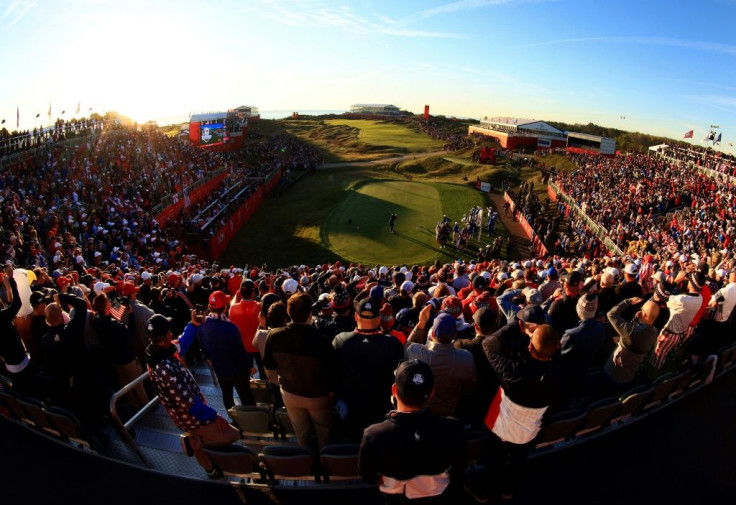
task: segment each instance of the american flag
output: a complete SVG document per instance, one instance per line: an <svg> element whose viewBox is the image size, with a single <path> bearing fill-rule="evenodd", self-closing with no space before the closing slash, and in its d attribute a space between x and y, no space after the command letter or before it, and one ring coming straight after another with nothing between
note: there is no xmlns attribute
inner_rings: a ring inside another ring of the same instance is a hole
<svg viewBox="0 0 736 505"><path fill-rule="evenodd" d="M110 310L113 317L118 320L122 320L122 317L125 311L126 307L119 303L113 303L115 304L111 304L111 308Z"/></svg>

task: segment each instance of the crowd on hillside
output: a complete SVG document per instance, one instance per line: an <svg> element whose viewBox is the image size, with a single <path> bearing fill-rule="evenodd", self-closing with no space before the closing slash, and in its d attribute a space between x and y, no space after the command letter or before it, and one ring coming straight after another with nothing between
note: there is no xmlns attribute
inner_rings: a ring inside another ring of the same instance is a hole
<svg viewBox="0 0 736 505"><path fill-rule="evenodd" d="M475 140L464 132L453 131L443 127L432 120L427 121L421 120L415 120L414 122L419 128L423 132L431 137L432 139L444 141L443 149L449 151L455 151L473 148L476 144Z"/></svg>
<svg viewBox="0 0 736 505"><path fill-rule="evenodd" d="M687 166L677 166L659 158L633 154L614 158L577 154L569 157L580 167L573 172L559 174L554 178L561 190L573 198L584 213L605 228L609 236L625 252L639 255L650 252L698 254L704 256L729 248L734 232L736 210L733 185L700 173ZM662 219L668 212L679 208L688 208L687 217L662 224Z"/></svg>
<svg viewBox="0 0 736 505"><path fill-rule="evenodd" d="M314 170L324 162L323 157L316 148L292 135L286 134L280 134L265 138L262 142L246 144L243 151L244 161L255 167L257 176L265 176L275 170Z"/></svg>

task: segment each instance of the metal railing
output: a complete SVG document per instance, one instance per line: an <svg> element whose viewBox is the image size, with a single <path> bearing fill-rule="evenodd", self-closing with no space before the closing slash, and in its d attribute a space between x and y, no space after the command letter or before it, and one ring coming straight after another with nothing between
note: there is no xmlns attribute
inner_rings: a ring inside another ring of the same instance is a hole
<svg viewBox="0 0 736 505"><path fill-rule="evenodd" d="M139 410L125 423L121 420L117 412L117 402L124 396L129 393L139 385L150 378L148 373L144 372L143 374L112 395L110 402L110 411L111 417L115 425L123 439L149 469L154 467L144 455L138 446L130 431L142 418L144 415L157 406L160 401L158 395L152 399L143 407Z"/></svg>
<svg viewBox="0 0 736 505"><path fill-rule="evenodd" d="M603 241L604 245L618 256L623 256L623 251L614 243L606 229L597 223L584 212L577 204L574 199L561 190L555 183L554 181L548 181L549 186L553 189L557 196L562 198L568 205L568 208L574 212L575 214L583 219L588 227L597 237Z"/></svg>
<svg viewBox="0 0 736 505"><path fill-rule="evenodd" d="M188 186L181 191L173 194L170 194L162 198L160 203L151 210L152 216L157 216L162 211L174 203L174 197L180 195L179 199L184 200L184 195L196 189L223 173L226 169L225 166L207 173L209 174Z"/></svg>

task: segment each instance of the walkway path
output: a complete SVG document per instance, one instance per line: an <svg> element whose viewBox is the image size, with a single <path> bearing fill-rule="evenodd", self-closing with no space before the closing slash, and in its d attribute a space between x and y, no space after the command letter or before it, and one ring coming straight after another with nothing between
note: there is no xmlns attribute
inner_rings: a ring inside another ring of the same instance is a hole
<svg viewBox="0 0 736 505"><path fill-rule="evenodd" d="M504 199L503 194L499 194L494 192L489 195L498 212L500 221L506 228L511 237L513 246L511 259L529 259L531 256L529 249L530 241L519 223L513 219L510 212L508 216L504 215Z"/></svg>

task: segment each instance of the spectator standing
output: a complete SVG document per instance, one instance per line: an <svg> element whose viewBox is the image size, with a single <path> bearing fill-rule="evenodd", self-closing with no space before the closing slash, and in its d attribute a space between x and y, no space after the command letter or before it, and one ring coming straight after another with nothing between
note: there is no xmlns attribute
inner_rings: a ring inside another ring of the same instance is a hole
<svg viewBox="0 0 736 505"><path fill-rule="evenodd" d="M452 345L458 332L455 317L445 312L441 312L435 317L428 336L428 325L432 306L426 306L420 314L419 322L414 328L406 343L405 350L406 359L418 359L430 365L436 381L435 392L427 405L433 414L441 416L456 416L461 399L467 399L474 393L476 386L476 372L472 354L467 350L456 348Z"/></svg>
<svg viewBox="0 0 736 505"><path fill-rule="evenodd" d="M266 342L263 361L266 372L270 370L277 373L283 400L300 445L310 448L314 447L310 437L316 436L319 448L326 444L332 423L332 405L335 380L335 352L330 342L310 322L312 301L309 293L301 292L290 297L287 303L287 311L291 321L284 327L271 330Z"/></svg>
<svg viewBox="0 0 736 505"><path fill-rule="evenodd" d="M357 304L355 318L358 327L353 331L338 334L332 342L337 354L339 373L339 384L337 389L338 411L342 419L339 433L348 440L358 442L364 429L369 425L380 421L390 409L390 396L393 373L404 354L402 345L397 339L383 332L380 326L380 306L370 298L365 298Z"/></svg>
<svg viewBox="0 0 736 505"><path fill-rule="evenodd" d="M228 319L227 310L229 300L227 295L221 291L215 291L209 296L209 313L203 322L199 320L195 311L191 311L191 321L187 326L179 340L181 348L181 353L185 353L195 339L200 343L207 357L211 362L221 389L224 408L228 409L234 406L233 389L237 390L242 405L254 405L255 403L250 387L250 364L237 327Z"/></svg>
<svg viewBox="0 0 736 505"><path fill-rule="evenodd" d="M238 327L241 339L244 347L248 355L249 368L256 364L260 378L265 378L265 373L260 355L253 343L254 338L259 325L259 314L261 310L260 302L255 301L256 289L255 283L249 279L244 279L240 285L239 291L239 295L236 295L236 300L231 304L229 312L230 321Z"/></svg>

